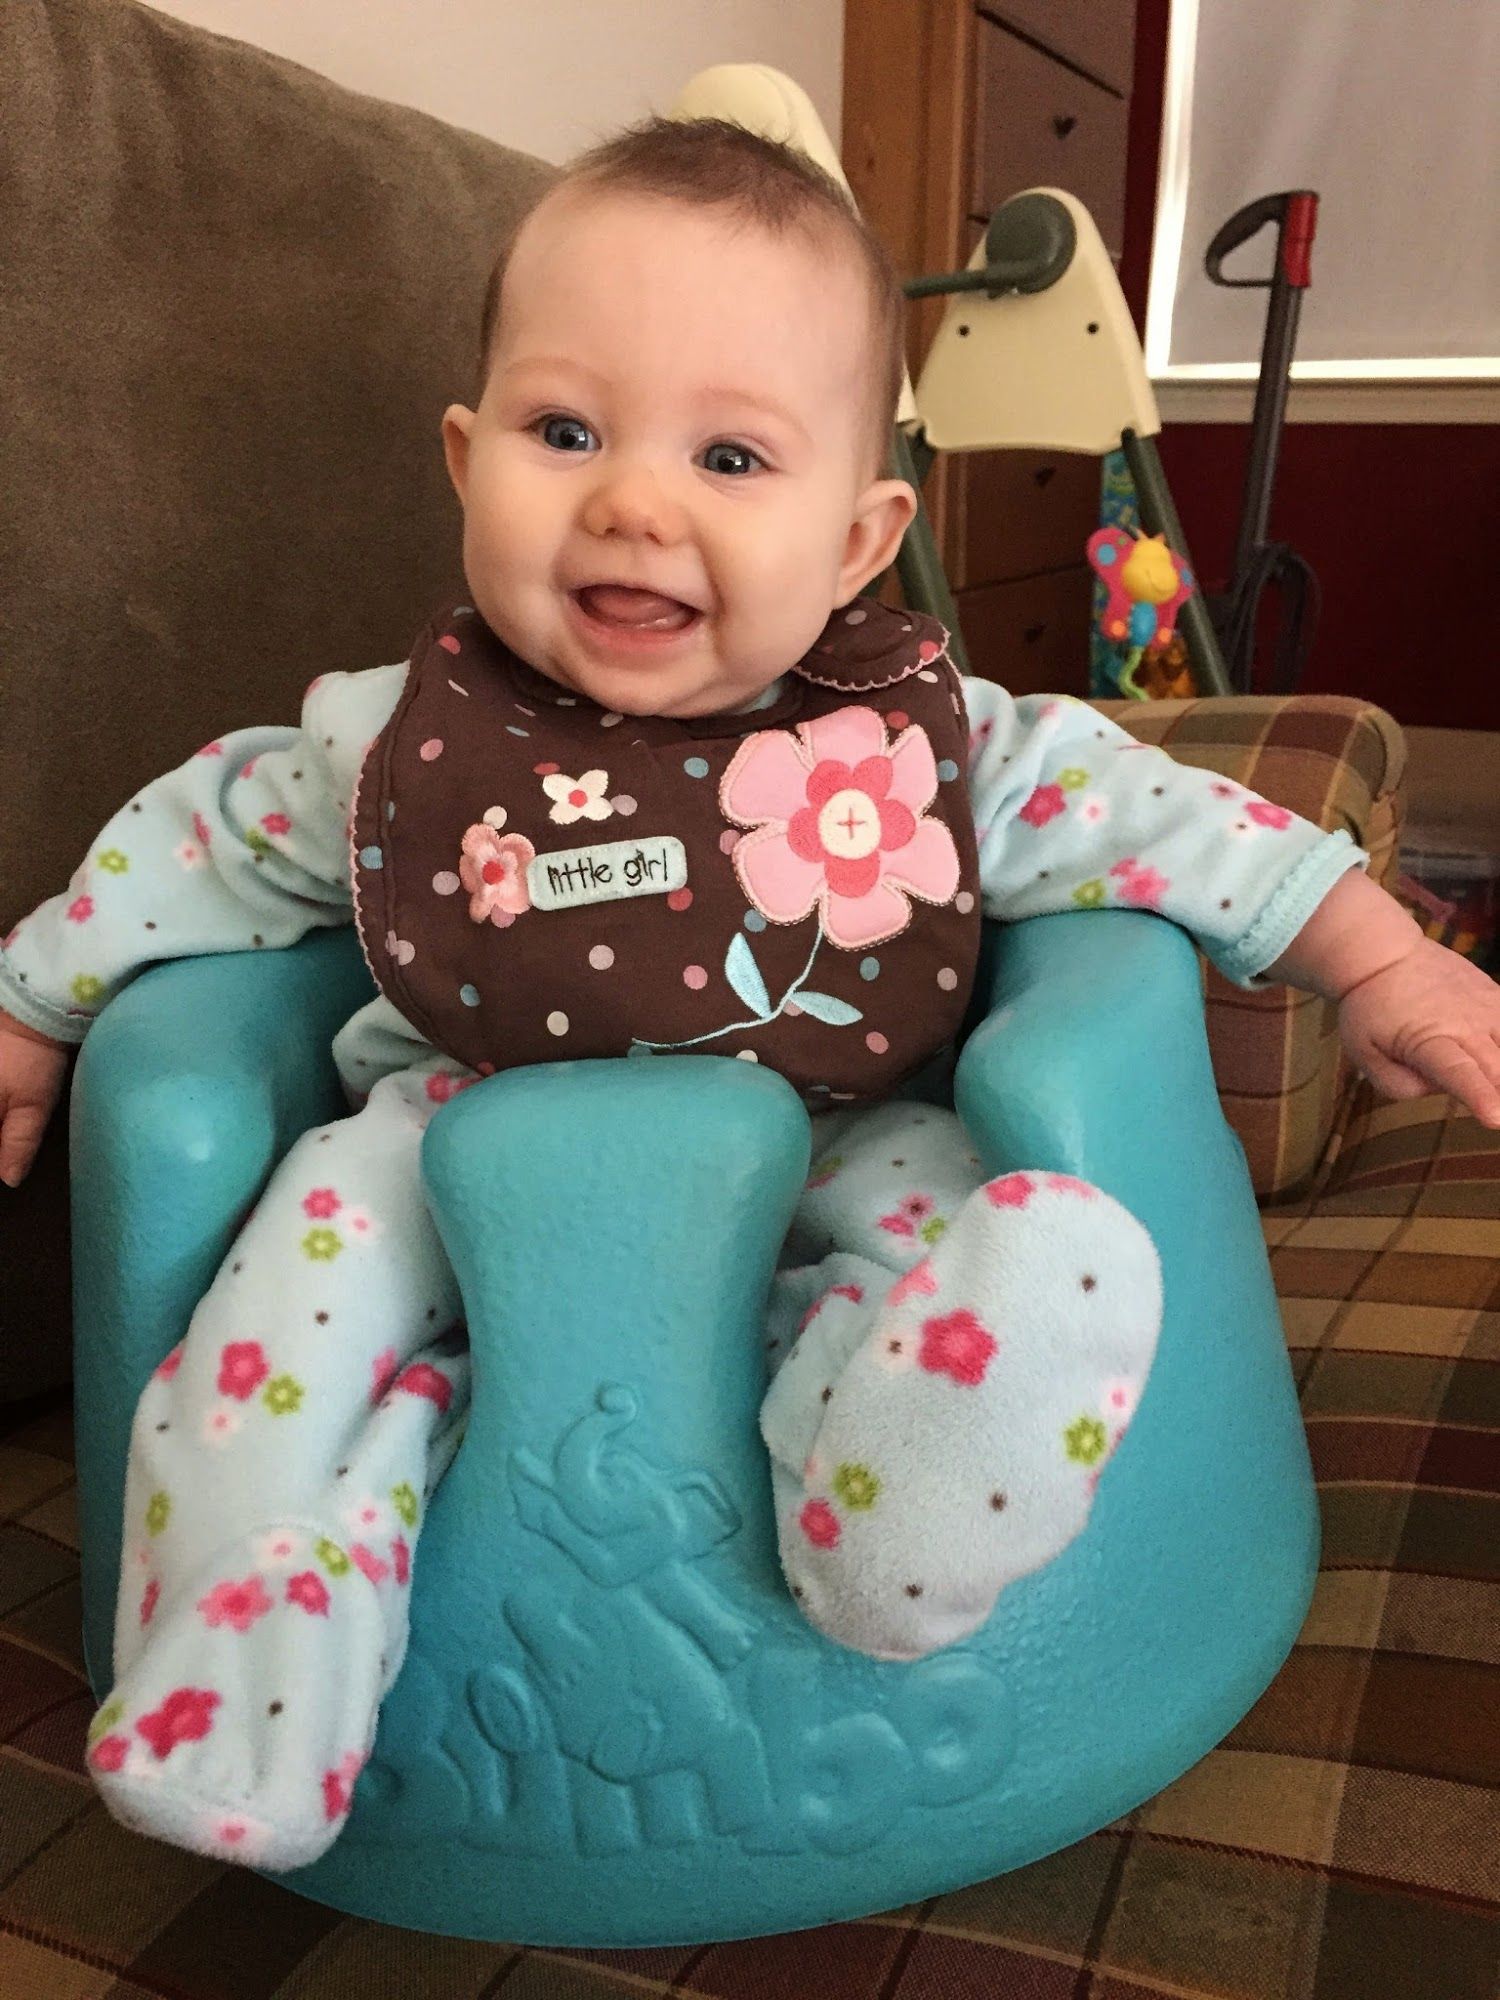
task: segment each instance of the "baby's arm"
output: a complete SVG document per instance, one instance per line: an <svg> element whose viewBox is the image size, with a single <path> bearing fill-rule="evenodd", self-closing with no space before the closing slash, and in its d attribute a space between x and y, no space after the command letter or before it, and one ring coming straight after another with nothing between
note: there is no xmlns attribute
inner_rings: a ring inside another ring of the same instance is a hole
<svg viewBox="0 0 1500 2000"><path fill-rule="evenodd" d="M1246 990L1287 983L1339 1001L1341 1037L1350 1054L1381 1090L1400 1098L1436 1088L1453 1092L1487 1123L1500 1125L1500 987L1471 962L1428 939L1394 900L1359 871L1369 858L1343 830L1331 833L1215 773L1181 764L1159 748L1138 746L1119 726L1071 697L1012 697L990 682L965 680L971 727L969 775L979 841L983 909L1000 919L1083 907L1150 908L1186 927L1227 979Z"/></svg>
<svg viewBox="0 0 1500 2000"><path fill-rule="evenodd" d="M399 666L323 677L307 692L300 727L246 729L227 735L146 787L107 823L66 890L25 918L0 945L0 1178L17 1185L29 1165L60 1084L61 1064L43 1058L82 1039L103 1005L152 962L198 954L289 946L315 926L347 923L352 915L347 826L349 803L364 751L393 709L406 669Z"/></svg>
<svg viewBox="0 0 1500 2000"><path fill-rule="evenodd" d="M1140 745L1114 722L1069 696L1012 696L993 683L968 678L963 684L971 726L969 779L979 845L982 906L986 915L1004 920L1057 911L1102 908L1150 909L1184 926L1229 981L1247 990L1278 983L1266 975L1340 878L1369 859L1344 831L1330 833L1212 771L1185 765L1158 748Z"/></svg>

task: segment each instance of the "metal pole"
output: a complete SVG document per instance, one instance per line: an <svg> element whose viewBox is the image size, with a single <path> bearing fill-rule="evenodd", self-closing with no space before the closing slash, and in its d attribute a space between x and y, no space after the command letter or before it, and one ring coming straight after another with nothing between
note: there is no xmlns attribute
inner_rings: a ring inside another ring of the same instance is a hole
<svg viewBox="0 0 1500 2000"><path fill-rule="evenodd" d="M1208 616L1196 564L1192 560L1153 439L1128 429L1122 433L1122 446L1136 491L1138 510L1143 528L1150 534L1165 534L1169 546L1186 562L1197 586L1180 609L1179 617L1201 695L1224 695L1233 693L1218 640Z"/></svg>

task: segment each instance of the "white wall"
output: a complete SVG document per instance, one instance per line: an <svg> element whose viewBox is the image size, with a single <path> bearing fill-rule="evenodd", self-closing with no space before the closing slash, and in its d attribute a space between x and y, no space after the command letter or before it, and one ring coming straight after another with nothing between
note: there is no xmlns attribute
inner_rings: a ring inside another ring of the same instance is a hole
<svg viewBox="0 0 1500 2000"><path fill-rule="evenodd" d="M157 10L287 57L354 89L430 112L444 120L558 164L594 140L654 110L665 112L689 78L714 63L765 62L790 74L807 91L838 148L842 76L842 0L150 0Z"/></svg>

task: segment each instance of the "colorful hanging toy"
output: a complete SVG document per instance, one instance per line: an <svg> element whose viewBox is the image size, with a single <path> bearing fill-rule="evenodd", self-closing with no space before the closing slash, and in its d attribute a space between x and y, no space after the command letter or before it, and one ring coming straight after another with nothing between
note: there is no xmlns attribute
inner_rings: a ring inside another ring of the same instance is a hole
<svg viewBox="0 0 1500 2000"><path fill-rule="evenodd" d="M1117 526L1105 526L1093 533L1087 544L1088 559L1108 594L1100 625L1105 640L1125 654L1116 679L1122 694L1141 701L1179 691L1183 650L1173 645L1175 623L1179 610L1195 587L1191 573L1161 535L1133 534ZM1136 678L1144 660L1149 686L1140 686ZM1193 693L1190 683L1182 692Z"/></svg>

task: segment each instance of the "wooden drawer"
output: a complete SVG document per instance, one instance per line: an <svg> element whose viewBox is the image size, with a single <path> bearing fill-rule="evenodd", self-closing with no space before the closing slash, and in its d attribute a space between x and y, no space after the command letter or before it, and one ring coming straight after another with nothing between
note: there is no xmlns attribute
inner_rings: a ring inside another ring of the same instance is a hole
<svg viewBox="0 0 1500 2000"><path fill-rule="evenodd" d="M999 451L958 455L960 550L952 571L954 589L1020 578L1076 564L1083 557L1087 538L1099 524L1101 469L1098 458L1065 452Z"/></svg>
<svg viewBox="0 0 1500 2000"><path fill-rule="evenodd" d="M1131 94L1136 0L987 0L979 12L1020 31L1122 96Z"/></svg>
<svg viewBox="0 0 1500 2000"><path fill-rule="evenodd" d="M982 16L976 19L976 112L972 211L984 219L1006 199L1029 186L1057 186L1076 195L1089 209L1113 258L1122 253L1128 118L1128 104Z"/></svg>
<svg viewBox="0 0 1500 2000"><path fill-rule="evenodd" d="M1087 697L1089 674L1089 640L1093 595L1093 573L1086 564L1016 582L982 586L954 594L972 674L1000 682L1014 694L1048 691Z"/></svg>

